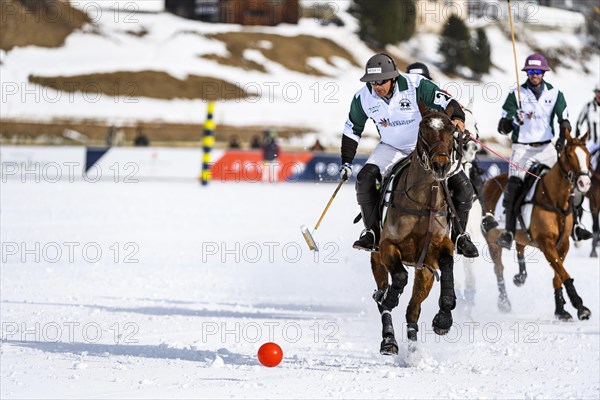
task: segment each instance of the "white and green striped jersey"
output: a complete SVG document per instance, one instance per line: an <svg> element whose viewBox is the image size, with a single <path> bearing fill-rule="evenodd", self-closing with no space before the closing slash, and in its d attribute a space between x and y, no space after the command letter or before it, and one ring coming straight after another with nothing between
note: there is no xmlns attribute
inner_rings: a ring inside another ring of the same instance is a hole
<svg viewBox="0 0 600 400"><path fill-rule="evenodd" d="M400 74L397 79L394 93L389 103L380 97L376 93L368 83L356 93L352 101L349 114L344 129L344 135L349 137L359 142L367 120L372 119L376 126L382 142L407 153L412 151L416 146L420 122L422 118L417 103L422 102L430 108L440 111L445 110L452 97L441 89L433 82L416 74Z"/></svg>
<svg viewBox="0 0 600 400"><path fill-rule="evenodd" d="M555 116L557 117L559 123L570 118L568 112L566 101L562 92L554 87L549 83L544 81L544 88L539 99L537 99L531 90L524 84L520 86L521 108L525 117L523 125L514 129L511 138L513 142L524 143L529 143L544 142L553 139L554 135L554 129L553 125ZM508 96L503 106L502 117L511 120L515 115L518 109L518 106L515 89Z"/></svg>

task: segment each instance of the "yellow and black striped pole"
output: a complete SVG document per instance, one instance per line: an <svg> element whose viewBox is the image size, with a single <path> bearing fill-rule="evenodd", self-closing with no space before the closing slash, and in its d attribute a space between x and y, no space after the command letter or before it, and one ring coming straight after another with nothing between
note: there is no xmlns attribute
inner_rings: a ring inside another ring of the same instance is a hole
<svg viewBox="0 0 600 400"><path fill-rule="evenodd" d="M206 120L204 124L203 143L203 152L204 150L201 177L201 183L203 186L208 184L211 178L211 156L210 154L214 145L215 137L214 137L216 125L214 121L214 113L215 103L211 101L208 103Z"/></svg>

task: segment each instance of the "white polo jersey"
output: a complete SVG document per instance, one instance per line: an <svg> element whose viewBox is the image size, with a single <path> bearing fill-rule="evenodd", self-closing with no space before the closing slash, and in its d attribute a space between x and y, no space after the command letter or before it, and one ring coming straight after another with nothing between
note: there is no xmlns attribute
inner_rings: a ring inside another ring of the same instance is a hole
<svg viewBox="0 0 600 400"><path fill-rule="evenodd" d="M349 137L359 142L367 120L370 119L374 121L381 139L381 142L400 150L405 153L410 153L416 146L420 123L422 119L417 102L423 102L426 106L443 112L452 98L449 94L443 91L433 82L416 74L399 74L393 94L389 102L378 96L369 83L360 89L354 96L344 130L344 135Z"/></svg>
<svg viewBox="0 0 600 400"><path fill-rule="evenodd" d="M554 135L554 126L553 128L554 117L557 116L559 122L569 119L567 106L563 93L548 83L544 81L544 88L539 99L537 99L531 90L524 84L519 87L521 100L521 108L525 117L523 125L513 130L512 139L513 142L526 144L531 143L545 142L553 139ZM502 118L512 119L516 114L518 107L516 96L516 91L512 91L503 105Z"/></svg>

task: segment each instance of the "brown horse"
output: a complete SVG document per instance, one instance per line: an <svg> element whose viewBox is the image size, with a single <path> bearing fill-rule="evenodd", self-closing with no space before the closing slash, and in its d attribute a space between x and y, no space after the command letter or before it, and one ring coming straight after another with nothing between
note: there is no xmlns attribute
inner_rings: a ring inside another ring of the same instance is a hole
<svg viewBox="0 0 600 400"><path fill-rule="evenodd" d="M520 271L513 279L515 285L520 286L524 284L527 276L524 253L525 246L534 246L541 250L554 271L553 281L555 301L555 316L563 321L572 319L571 314L564 309L563 284L572 305L577 309L579 320L588 320L591 314L590 310L585 307L574 286L573 280L563 266L569 249L569 238L573 226L572 203L571 197L575 185L584 194L590 187L589 168L589 153L585 145L586 135L580 139L574 138L566 131L566 144L560 155L556 164L538 182L532 201L533 207L529 231L517 230L515 238ZM496 243L501 231L497 228L484 233L494 265L499 292L498 308L507 313L511 307L506 291L503 275L504 268L501 258L501 247ZM484 186L484 205L487 212L493 213L507 183L507 175L503 174L488 180Z"/></svg>
<svg viewBox="0 0 600 400"><path fill-rule="evenodd" d="M416 341L418 328L417 324L423 300L428 296L434 281L434 271L441 270L441 292L439 300L440 310L433 320L434 331L440 335L447 334L452 324L451 310L456 306L453 276L453 258L454 246L449 237L448 215L443 186L452 166L453 138L455 127L447 114L421 108L423 118L420 124L417 146L411 157L409 166L401 172L393 191L386 219L382 229L379 252L371 255L372 271L378 288L373 297L378 305L383 327L380 353L388 355L398 353L390 311L399 304L399 298L408 282L408 272L404 264L416 266L413 292L406 313L409 340ZM388 285L388 275L392 277Z"/></svg>
<svg viewBox="0 0 600 400"><path fill-rule="evenodd" d="M600 205L600 158L594 172L593 170L591 180L592 182L590 190L585 194L589 201L590 209L592 215L593 229L592 250L589 257L598 257L596 249L600 241L600 225L599 221Z"/></svg>

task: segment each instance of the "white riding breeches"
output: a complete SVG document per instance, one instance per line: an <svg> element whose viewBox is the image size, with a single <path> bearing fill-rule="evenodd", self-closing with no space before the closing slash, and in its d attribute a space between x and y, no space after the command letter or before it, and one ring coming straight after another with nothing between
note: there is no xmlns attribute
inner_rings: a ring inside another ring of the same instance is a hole
<svg viewBox="0 0 600 400"><path fill-rule="evenodd" d="M371 154L366 163L377 165L383 178L390 174L393 167L396 163L408 157L410 153L406 153L380 141Z"/></svg>
<svg viewBox="0 0 600 400"><path fill-rule="evenodd" d="M512 164L509 167L509 176L516 176L523 180L525 178L526 172L534 162L544 164L551 167L557 162L557 154L553 144L549 143L538 147L522 144L515 143L512 148L512 152L510 160Z"/></svg>

